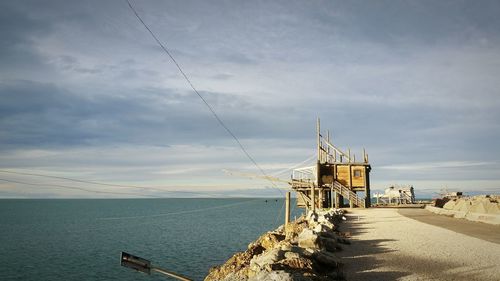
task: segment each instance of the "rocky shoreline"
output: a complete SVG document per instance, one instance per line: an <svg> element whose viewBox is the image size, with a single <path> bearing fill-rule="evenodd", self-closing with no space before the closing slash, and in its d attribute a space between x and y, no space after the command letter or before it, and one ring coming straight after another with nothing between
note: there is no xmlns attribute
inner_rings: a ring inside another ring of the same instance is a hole
<svg viewBox="0 0 500 281"><path fill-rule="evenodd" d="M341 263L333 253L342 249L340 244L347 244L351 243L337 229L338 224L345 218L342 210L334 209L326 211L317 211L315 215L311 213L301 217L285 226L280 226L275 230L266 233L250 244L246 251L237 253L224 264L210 269L204 281L246 281L269 280L279 281L298 280L344 280Z"/></svg>

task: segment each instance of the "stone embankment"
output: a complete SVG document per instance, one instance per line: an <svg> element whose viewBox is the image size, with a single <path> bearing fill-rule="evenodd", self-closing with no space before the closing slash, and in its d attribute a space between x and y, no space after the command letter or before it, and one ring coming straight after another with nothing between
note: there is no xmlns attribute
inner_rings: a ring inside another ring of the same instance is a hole
<svg viewBox="0 0 500 281"><path fill-rule="evenodd" d="M444 204L442 208L437 207L427 206L426 209L434 213L451 216L458 218L463 218L468 220L482 222L492 224L500 224L500 196L486 196L482 196L464 197L450 200Z"/></svg>
<svg viewBox="0 0 500 281"><path fill-rule="evenodd" d="M277 281L300 280L343 280L340 261L333 253L341 249L340 244L349 244L349 241L336 231L336 226L344 218L342 210L330 210L328 211L320 211L315 214L308 214L285 226L281 226L273 231L266 233L249 245L246 251L237 253L224 264L211 268L205 281L249 281L266 280Z"/></svg>

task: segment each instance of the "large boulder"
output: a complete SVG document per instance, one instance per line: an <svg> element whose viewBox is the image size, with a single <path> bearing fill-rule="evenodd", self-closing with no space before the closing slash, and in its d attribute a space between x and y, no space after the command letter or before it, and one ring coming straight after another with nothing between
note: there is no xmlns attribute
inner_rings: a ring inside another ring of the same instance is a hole
<svg viewBox="0 0 500 281"><path fill-rule="evenodd" d="M324 249L331 252L341 249L338 245L336 238L326 237L321 235L310 229L305 229L298 235L298 243L299 247L312 249L317 250Z"/></svg>
<svg viewBox="0 0 500 281"><path fill-rule="evenodd" d="M315 280L303 275L299 273L293 273L282 270L275 270L277 271L267 272L260 272L256 275L247 280L249 281L308 281Z"/></svg>
<svg viewBox="0 0 500 281"><path fill-rule="evenodd" d="M285 239L285 235L284 235L277 233L269 232L259 238L258 243L260 243L262 247L266 250L274 248L279 242Z"/></svg>
<svg viewBox="0 0 500 281"><path fill-rule="evenodd" d="M441 208L449 210L453 210L456 204L456 200L451 200L447 202L443 205L443 207Z"/></svg>
<svg viewBox="0 0 500 281"><path fill-rule="evenodd" d="M497 215L495 214L500 214L500 207L498 203L493 202L487 206L487 213L490 214Z"/></svg>
<svg viewBox="0 0 500 281"><path fill-rule="evenodd" d="M306 228L306 229L301 230L303 231L298 235L298 243L299 247L306 248L319 249L318 237L320 237L311 229Z"/></svg>
<svg viewBox="0 0 500 281"><path fill-rule="evenodd" d="M329 222L325 222L325 223L318 224L313 228L314 232L318 233L327 232L332 232L334 230L334 226L333 224Z"/></svg>
<svg viewBox="0 0 500 281"><path fill-rule="evenodd" d="M312 258L316 261L322 266L332 269L338 268L341 264L338 260L339 259L332 254L326 251L316 251L312 256Z"/></svg>
<svg viewBox="0 0 500 281"><path fill-rule="evenodd" d="M250 262L250 269L253 271L258 272L263 270L267 271L271 271L272 269L272 264L273 264L280 260L284 258L284 252L279 249L275 248L265 252L252 258Z"/></svg>
<svg viewBox="0 0 500 281"><path fill-rule="evenodd" d="M296 221L288 224L284 227L285 237L285 239L290 240L291 240L297 237L297 236L304 228L308 227L308 223L307 220L301 218Z"/></svg>

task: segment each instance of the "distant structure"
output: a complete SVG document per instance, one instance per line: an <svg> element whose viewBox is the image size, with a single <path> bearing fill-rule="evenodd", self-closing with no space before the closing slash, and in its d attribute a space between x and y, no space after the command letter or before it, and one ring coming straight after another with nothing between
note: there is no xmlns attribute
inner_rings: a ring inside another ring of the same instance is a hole
<svg viewBox="0 0 500 281"><path fill-rule="evenodd" d="M343 207L344 198L348 201L350 207L360 207L365 208L370 207L370 184L369 175L371 167L368 161L368 156L363 148L363 156L361 160L357 162L355 155L351 155L349 148L347 154L332 144L328 131L325 136L321 134L320 121L318 117L317 124L317 162L315 166L305 167L293 170L292 177L290 184L293 190L297 191L297 206L304 207L314 212L318 208L329 208L333 207L338 208ZM364 197L358 196L358 192L364 193Z"/></svg>
<svg viewBox="0 0 500 281"><path fill-rule="evenodd" d="M413 186L402 186L404 187L396 186L391 186L385 190L383 194L379 193L373 194L377 201L377 204L415 204L415 197L414 190Z"/></svg>
<svg viewBox="0 0 500 281"><path fill-rule="evenodd" d="M463 196L463 192L458 191L450 192L447 187L441 189L439 194L440 196L440 198L457 199L461 198Z"/></svg>
<svg viewBox="0 0 500 281"><path fill-rule="evenodd" d="M451 200L455 200L459 199L463 197L463 192L450 192L446 186L445 188L441 189L440 194L439 192L440 198L433 199L434 203L434 206L442 208L447 202Z"/></svg>

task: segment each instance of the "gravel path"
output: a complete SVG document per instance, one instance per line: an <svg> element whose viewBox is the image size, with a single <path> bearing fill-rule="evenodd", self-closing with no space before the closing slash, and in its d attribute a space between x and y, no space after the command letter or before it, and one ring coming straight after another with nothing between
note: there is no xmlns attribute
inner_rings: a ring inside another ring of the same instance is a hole
<svg viewBox="0 0 500 281"><path fill-rule="evenodd" d="M353 209L348 216L348 221L341 226L341 231L350 231L352 236L352 245L345 245L339 255L345 265L344 269L346 280L500 280L500 245L452 231L447 229L417 221L399 214L397 209Z"/></svg>
<svg viewBox="0 0 500 281"><path fill-rule="evenodd" d="M500 225L496 225L479 222L470 221L465 219L460 219L443 215L439 215L431 212L425 209L398 209L398 213L402 215L424 223L433 225L470 236L498 244L500 244Z"/></svg>

